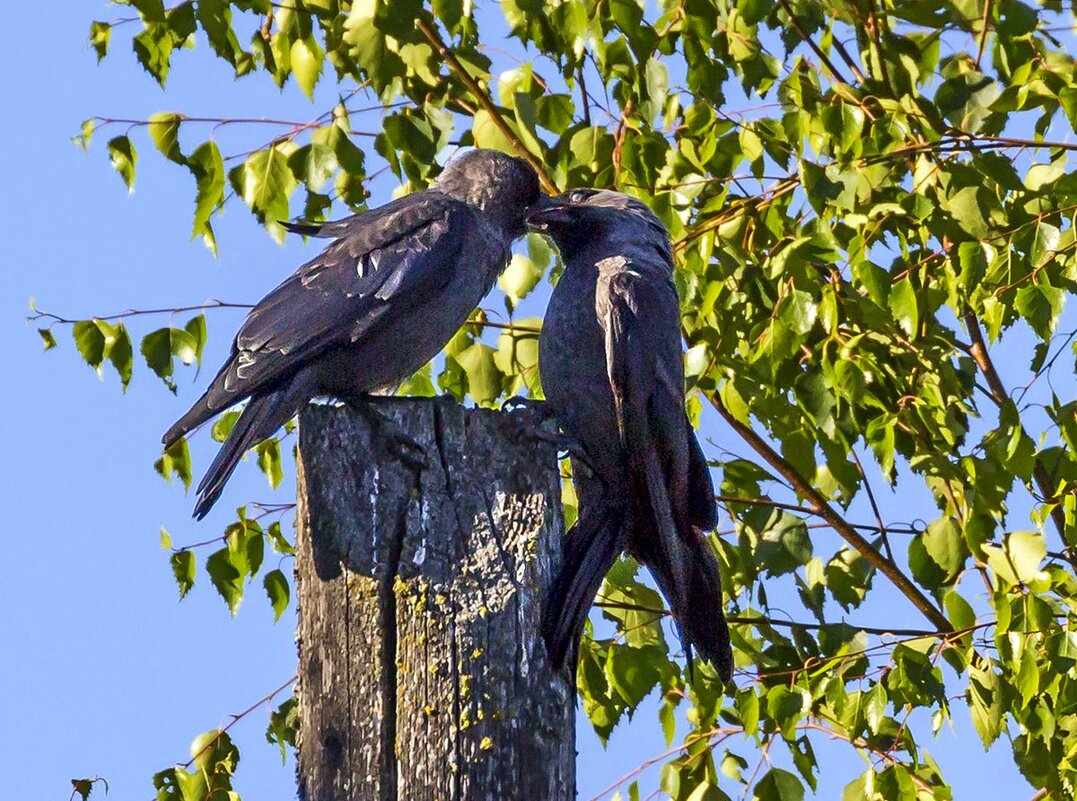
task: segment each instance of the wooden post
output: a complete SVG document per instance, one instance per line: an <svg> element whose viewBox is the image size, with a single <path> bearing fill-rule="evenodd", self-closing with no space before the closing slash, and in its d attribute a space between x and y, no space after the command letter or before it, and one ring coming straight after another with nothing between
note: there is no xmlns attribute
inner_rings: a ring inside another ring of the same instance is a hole
<svg viewBox="0 0 1077 801"><path fill-rule="evenodd" d="M296 579L299 611L300 707L298 762L300 798L306 801L570 801L575 798L574 689L548 665L538 626L542 593L551 579L563 530L555 445L536 436L530 413L464 409L450 399L378 399L376 410L423 447L426 465L410 464L387 448L385 435L371 429L363 415L348 406L310 405L300 417Z"/></svg>

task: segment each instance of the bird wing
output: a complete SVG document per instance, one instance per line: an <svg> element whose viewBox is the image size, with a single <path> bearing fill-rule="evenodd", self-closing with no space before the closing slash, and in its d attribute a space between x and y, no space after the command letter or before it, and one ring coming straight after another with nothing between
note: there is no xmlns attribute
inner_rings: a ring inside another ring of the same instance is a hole
<svg viewBox="0 0 1077 801"><path fill-rule="evenodd" d="M634 555L647 565L669 603L681 637L690 651L693 644L716 668L724 680L730 679L733 665L727 625L722 612L722 590L718 563L713 551L701 534L713 525L715 505L709 471L684 410L683 367L680 340L679 304L667 267L619 258L599 264L600 275L595 304L605 333L608 378L613 394L621 443L627 457L635 518L628 548Z"/></svg>
<svg viewBox="0 0 1077 801"><path fill-rule="evenodd" d="M451 279L466 232L476 224L473 212L466 204L439 194L426 192L407 196L380 209L330 224L336 240L256 304L237 334L232 357L207 391L207 406L219 409L301 366L312 357L336 345L358 341L372 332L391 311L394 315L442 290Z"/></svg>
<svg viewBox="0 0 1077 801"><path fill-rule="evenodd" d="M651 484L647 494L658 492L657 480L664 487L680 531L685 535L691 526L704 530L712 528L714 513L713 490L707 465L684 410L684 382L680 332L679 303L667 264L615 256L601 263L595 302L606 340L607 371L615 405L620 438L636 480Z"/></svg>
<svg viewBox="0 0 1077 801"><path fill-rule="evenodd" d="M632 459L644 445L661 449L668 439L680 447L684 429L679 427L684 415L683 370L679 329L679 305L673 283L659 266L618 256L599 262L600 275L596 295L596 309L605 334L606 368L614 399L621 444ZM662 468L673 467L668 458L661 458Z"/></svg>

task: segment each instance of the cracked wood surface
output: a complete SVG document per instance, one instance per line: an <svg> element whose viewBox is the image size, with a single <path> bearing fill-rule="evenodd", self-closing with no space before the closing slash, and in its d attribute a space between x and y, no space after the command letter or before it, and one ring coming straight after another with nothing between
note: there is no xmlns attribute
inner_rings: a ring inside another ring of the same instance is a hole
<svg viewBox="0 0 1077 801"><path fill-rule="evenodd" d="M296 580L299 607L300 707L298 766L300 797L308 801L502 801L507 798L564 801L575 798L574 687L548 665L538 628L542 596L556 566L563 529L555 445L540 437L527 409L506 413L464 408L449 399L379 399L371 406L422 447L426 465L411 465L390 451L381 425L372 435L366 416L347 406L310 405L300 418Z"/></svg>

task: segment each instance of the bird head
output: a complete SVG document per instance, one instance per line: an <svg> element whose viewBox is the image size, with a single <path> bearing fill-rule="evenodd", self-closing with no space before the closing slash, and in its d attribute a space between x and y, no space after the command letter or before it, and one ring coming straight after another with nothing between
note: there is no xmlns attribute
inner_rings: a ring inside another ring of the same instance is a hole
<svg viewBox="0 0 1077 801"><path fill-rule="evenodd" d="M526 217L528 230L546 234L557 244L563 258L571 258L574 252L585 246L600 242L632 246L658 247L666 254L669 250L668 233L658 217L641 201L626 194L609 190L575 189L554 197L542 196Z"/></svg>
<svg viewBox="0 0 1077 801"><path fill-rule="evenodd" d="M491 149L473 149L452 160L443 170L437 181L437 189L449 196L476 206L488 217L496 221L514 238L525 233L524 220L528 210L541 197L537 173L526 160Z"/></svg>

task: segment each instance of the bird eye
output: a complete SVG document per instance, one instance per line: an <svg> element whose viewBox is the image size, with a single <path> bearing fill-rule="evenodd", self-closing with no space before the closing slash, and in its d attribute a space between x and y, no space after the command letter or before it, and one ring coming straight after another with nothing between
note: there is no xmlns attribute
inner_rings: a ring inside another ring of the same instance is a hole
<svg viewBox="0 0 1077 801"><path fill-rule="evenodd" d="M571 192L568 199L572 203L582 203L588 198L590 193L586 190L582 190L578 189Z"/></svg>

